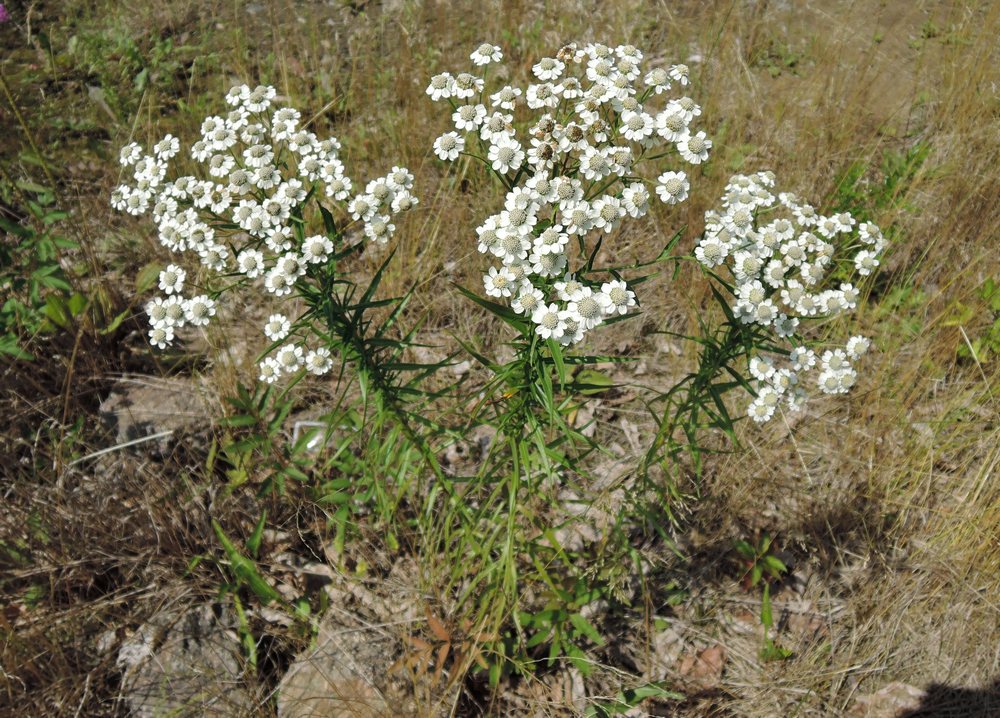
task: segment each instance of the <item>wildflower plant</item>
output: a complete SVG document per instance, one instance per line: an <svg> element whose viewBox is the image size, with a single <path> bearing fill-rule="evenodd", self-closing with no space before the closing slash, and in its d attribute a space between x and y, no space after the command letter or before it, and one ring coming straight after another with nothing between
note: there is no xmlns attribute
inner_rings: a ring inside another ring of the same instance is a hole
<svg viewBox="0 0 1000 718"><path fill-rule="evenodd" d="M397 361L408 341L393 334L396 321L409 297L375 299L388 257L365 286L343 271L343 261L371 245L386 246L396 230L395 217L419 204L412 190L414 177L405 167L394 166L384 175L356 188L340 157L341 144L334 136L321 139L303 125L299 109L275 106L276 90L270 86L234 86L225 97L230 111L203 119L200 138L187 150L199 169L197 173L170 177L170 163L181 155L180 139L168 134L147 152L135 142L122 148L119 160L132 179L114 189L110 202L115 209L137 216L151 214L160 244L175 257L159 274L160 295L146 303L151 344L162 349L169 346L183 327L205 327L217 314L220 302L229 295L242 302L250 291L273 304L261 329L262 352L258 360L259 381L268 384L332 372L339 358L342 367L350 362L362 384L362 395L372 392L400 421L407 421L408 412L398 398L404 384L401 373L415 367Z"/></svg>
<svg viewBox="0 0 1000 718"><path fill-rule="evenodd" d="M582 458L603 448L567 420L587 392L606 390L609 378L579 369L582 365L621 360L616 357L576 353L591 330L635 316L639 301L635 290L650 276L625 277L624 272L647 269L667 256L680 235L675 235L656 259L623 266L603 266L598 262L623 225L646 216L655 202L673 206L686 200L691 187L688 171L706 161L713 142L696 126L701 107L686 94L690 70L683 64L660 66L645 63L642 51L632 45L570 44L531 66L532 79L524 87L486 81L489 69L503 60L503 49L485 42L472 52L468 71L433 75L426 90L431 100L447 106L452 127L433 142L434 153L443 161L482 165L504 190L503 206L484 218L471 239L492 264L483 267L483 293L463 288L459 291L515 329L513 358L501 364L465 346L493 374L468 421L487 421L499 434L480 470L482 511L493 510L507 528L503 540L482 562L478 584L495 589L476 597L488 597L493 632L511 615L517 621L519 573L517 557L531 555L530 578L551 586L563 582L559 572L575 573L557 542L545 545L531 538L540 530L552 536L549 526L531 526L544 512L545 497L558 493L558 487L587 476ZM554 641L550 650L568 655L584 671L588 666L579 647ZM525 632L519 626L501 652L508 656ZM527 642L528 649L549 639L544 631ZM493 546L488 536L477 543Z"/></svg>
<svg viewBox="0 0 1000 718"><path fill-rule="evenodd" d="M686 65L644 68L642 51L632 46L569 45L532 65L533 81L523 88L508 85L489 87L474 71L502 61L502 50L486 42L472 53L473 72L435 74L426 90L432 100L449 104L454 129L441 135L433 144L436 155L447 162L469 157L484 164L507 191L502 210L486 218L476 230L478 250L496 262L482 277L486 296L509 307L540 338L567 347L581 342L589 331L626 314L638 304L635 292L614 268L594 268L601 247L624 222L644 216L656 199L672 206L687 199L691 181L683 168L706 161L712 142L693 126L702 109L685 92L690 74Z"/></svg>

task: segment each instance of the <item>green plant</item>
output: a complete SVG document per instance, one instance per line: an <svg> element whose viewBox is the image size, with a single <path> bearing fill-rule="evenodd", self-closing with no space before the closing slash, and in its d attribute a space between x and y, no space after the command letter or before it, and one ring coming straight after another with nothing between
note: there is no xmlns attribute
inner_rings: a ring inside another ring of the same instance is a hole
<svg viewBox="0 0 1000 718"><path fill-rule="evenodd" d="M956 349L957 356L963 360L982 362L992 361L1000 355L1000 282L990 277L977 289L976 296L981 302L983 306L970 306L957 301L954 308L954 315L945 324L958 327L962 335L958 341Z"/></svg>
<svg viewBox="0 0 1000 718"><path fill-rule="evenodd" d="M793 655L791 651L775 643L770 634L774 625L771 598L771 581L780 581L789 568L774 553L774 543L771 536L765 532L755 545L741 539L735 542L735 551L742 558L746 568L742 581L747 591L763 582L763 588L760 618L764 629L764 643L760 651L760 656L763 661L785 660Z"/></svg>
<svg viewBox="0 0 1000 718"><path fill-rule="evenodd" d="M0 291L5 296L0 312L0 353L16 359L29 360L34 358L29 348L32 338L41 333L51 332L58 328L65 328L86 308L87 298L75 290L62 262L63 251L77 249L77 244L58 234L58 224L67 218L66 212L54 208L55 198L51 190L27 181L17 181L16 186L24 200L27 216L24 224L0 216L0 227L7 235L0 244Z"/></svg>

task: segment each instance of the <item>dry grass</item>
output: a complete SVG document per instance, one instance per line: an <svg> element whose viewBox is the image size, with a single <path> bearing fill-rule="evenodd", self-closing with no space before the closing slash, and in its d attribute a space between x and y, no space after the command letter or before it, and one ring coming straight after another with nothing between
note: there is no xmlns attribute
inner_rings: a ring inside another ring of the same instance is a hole
<svg viewBox="0 0 1000 718"><path fill-rule="evenodd" d="M732 171L774 168L782 186L826 203L837 199L836 179L853 163L862 163L873 186L882 181L881 158L925 144L930 155L889 204L872 209L878 224L897 228L884 273L857 322L879 347L848 401L816 403L790 426L744 427L740 452L715 459L707 468L700 503L689 506L688 565L670 568L691 588L681 620L730 650L719 685L679 710L685 715L841 715L856 697L892 681L985 689L1000 673L1000 423L1000 361L958 361L957 347L985 331L985 309L975 293L985 279L1000 276L1000 69L1000 5L989 2L850 1L793 3L707 2L299 3L165 2L131 7L70 1L32 6L32 24L0 27L0 36L13 51L2 67L45 152L60 172L60 203L75 213L69 232L92 248L108 271L88 280L129 301L137 268L160 255L146 227L110 215L105 197L117 179L113 153L132 136L146 141L169 131L185 139L234 78L272 82L299 107L317 110L314 129L339 135L359 175L373 176L390 156L415 170L422 203L403 228L387 291L418 285L411 317L426 316L428 331L474 338L481 346L496 347L501 332L449 289L451 281L474 286L479 265L470 237L484 206L500 199L482 178L446 176L427 148L446 123L422 92L429 74L461 64L473 44L488 37L504 44L512 73L523 78L533 59L572 39L630 42L668 60L691 58L704 122L718 149L683 210L663 211L615 240L618 257L649 257L679 225L687 225L682 246L690 248L703 215ZM220 577L204 567L186 575L188 559L215 550L207 516L228 516L233 527L252 521L253 509L216 495L198 454L129 469L126 460L86 474L64 466L70 439L99 449L107 439L90 426L97 402L119 371L154 371L136 340L122 349L129 326L109 339L84 340L81 352L55 339L48 362L4 368L4 409L13 420L4 441L2 546L26 546L30 563L4 562L0 698L24 714L120 714L113 660L96 652L94 638L107 628L133 628L161 603L160 586L206 596ZM824 640L802 641L793 660L762 665L756 638L728 630L735 607L760 598L740 591L729 551L733 538L775 533L799 576L809 577L803 597L824 614ZM691 274L647 290L642 331L615 328L599 336L595 350L624 350L663 368L661 382L693 362L693 348L665 355L651 331L690 328L707 300L704 286ZM147 57L169 36L180 65L154 65L144 94L136 94L116 63L123 38L132 38ZM34 177L12 123L0 145L9 174ZM221 361L210 371L222 395L234 388L241 366ZM540 703L507 709L562 716L574 708ZM84 431L67 431L66 414L84 418ZM959 325L959 304L975 307L974 319ZM103 86L105 105L86 98L94 85ZM278 512L278 523L302 519ZM80 121L68 131L58 118Z"/></svg>

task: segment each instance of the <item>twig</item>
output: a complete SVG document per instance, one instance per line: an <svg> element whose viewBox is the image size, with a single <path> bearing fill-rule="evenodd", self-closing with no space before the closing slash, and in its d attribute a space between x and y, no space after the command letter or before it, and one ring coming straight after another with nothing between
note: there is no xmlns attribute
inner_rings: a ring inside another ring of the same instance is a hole
<svg viewBox="0 0 1000 718"><path fill-rule="evenodd" d="M102 449L70 462L67 466L73 466L84 461L92 459L114 451L143 443L154 440L167 437L173 434L173 430L168 430L120 444Z"/></svg>

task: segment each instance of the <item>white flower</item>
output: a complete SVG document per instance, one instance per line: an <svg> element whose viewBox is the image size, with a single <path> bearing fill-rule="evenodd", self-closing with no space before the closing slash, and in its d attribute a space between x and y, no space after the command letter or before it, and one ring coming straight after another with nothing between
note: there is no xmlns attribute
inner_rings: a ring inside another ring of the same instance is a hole
<svg viewBox="0 0 1000 718"><path fill-rule="evenodd" d="M712 146L711 140L709 140L704 132L699 132L695 135L686 137L677 142L677 149L685 160L692 164L699 164L708 159L708 151Z"/></svg>
<svg viewBox="0 0 1000 718"><path fill-rule="evenodd" d="M847 343L845 348L848 356L853 360L857 360L866 353L870 347L870 339L860 335L855 335L850 338Z"/></svg>
<svg viewBox="0 0 1000 718"><path fill-rule="evenodd" d="M492 106L507 110L513 110L517 100L522 96L522 89L510 86L506 86L490 96Z"/></svg>
<svg viewBox="0 0 1000 718"><path fill-rule="evenodd" d="M119 157L121 166L131 166L138 162L144 154L140 145L132 141L121 148Z"/></svg>
<svg viewBox="0 0 1000 718"><path fill-rule="evenodd" d="M804 371L810 369L816 365L816 358L815 354L812 350L805 347L797 347L790 352L789 358L792 364L793 369L797 371Z"/></svg>
<svg viewBox="0 0 1000 718"><path fill-rule="evenodd" d="M467 131L476 131L486 118L487 112L486 107L481 104L459 106L451 116L458 130Z"/></svg>
<svg viewBox="0 0 1000 718"><path fill-rule="evenodd" d="M608 299L606 310L609 315L623 315L627 313L628 309L636 305L635 293L629 290L625 282L621 280L613 280L613 281L602 284L601 291Z"/></svg>
<svg viewBox="0 0 1000 718"><path fill-rule="evenodd" d="M536 324L536 333L545 340L551 338L557 340L562 337L566 329L565 312L561 311L556 303L552 303L547 306L543 304L536 308L531 317L532 321Z"/></svg>
<svg viewBox="0 0 1000 718"><path fill-rule="evenodd" d="M667 171L660 175L657 179L657 184L656 191L661 200L665 203L673 205L683 201L687 199L690 187L690 184L685 173L681 172Z"/></svg>
<svg viewBox="0 0 1000 718"><path fill-rule="evenodd" d="M377 212L378 206L377 200L372 196L365 194L359 194L349 203L347 208L353 219L366 222L372 219Z"/></svg>
<svg viewBox="0 0 1000 718"><path fill-rule="evenodd" d="M211 317L216 314L216 303L206 295L198 295L184 302L185 318L187 322L194 326L203 326L208 324Z"/></svg>
<svg viewBox="0 0 1000 718"><path fill-rule="evenodd" d="M489 273L483 276L484 285L487 295L493 297L510 297L517 288L517 283L515 275L506 267L498 268L494 267L489 269Z"/></svg>
<svg viewBox="0 0 1000 718"><path fill-rule="evenodd" d="M437 138L433 145L435 153L441 160L450 161L456 160L463 150L465 142L463 138L454 132L448 132Z"/></svg>
<svg viewBox="0 0 1000 718"><path fill-rule="evenodd" d="M879 266L880 262L875 254L867 250L861 250L855 255L854 262L855 266L858 272L861 276L868 276Z"/></svg>
<svg viewBox="0 0 1000 718"><path fill-rule="evenodd" d="M305 357L305 365L308 371L313 374L318 376L328 373L332 367L331 351L324 347L320 347L307 353Z"/></svg>
<svg viewBox="0 0 1000 718"><path fill-rule="evenodd" d="M186 274L185 270L173 264L171 264L159 273L159 288L168 295L179 293L183 290Z"/></svg>
<svg viewBox="0 0 1000 718"><path fill-rule="evenodd" d="M683 87L690 83L689 76L690 72L688 66L684 64L675 64L670 68L669 73L670 77L679 82Z"/></svg>
<svg viewBox="0 0 1000 718"><path fill-rule="evenodd" d="M308 263L320 263L325 261L333 253L334 245L330 239L321 235L316 235L305 239L302 246L302 257Z"/></svg>
<svg viewBox="0 0 1000 718"><path fill-rule="evenodd" d="M432 101L436 101L452 97L454 89L454 79L449 73L445 72L432 77L426 91Z"/></svg>
<svg viewBox="0 0 1000 718"><path fill-rule="evenodd" d="M491 145L487 156L493 169L498 173L505 174L512 170L520 168L525 156L520 144L514 139L507 137L501 137L496 144Z"/></svg>
<svg viewBox="0 0 1000 718"><path fill-rule="evenodd" d="M606 195L595 200L592 206L594 215L593 226L602 230L607 233L613 232L624 216L626 211L621 202L618 198Z"/></svg>
<svg viewBox="0 0 1000 718"><path fill-rule="evenodd" d="M565 68L565 64L560 60L552 58L543 58L532 67L532 71L537 78L542 81L551 81L559 78Z"/></svg>
<svg viewBox="0 0 1000 718"><path fill-rule="evenodd" d="M635 142L641 142L652 135L654 130L654 121L652 117L644 112L625 111L622 115L622 126L621 130L624 137Z"/></svg>
<svg viewBox="0 0 1000 718"><path fill-rule="evenodd" d="M612 313L609 309L612 303L609 295L603 292L596 294L588 287L580 293L576 299L568 304L567 309L585 330L593 329L602 323L605 316Z"/></svg>
<svg viewBox="0 0 1000 718"><path fill-rule="evenodd" d="M279 313L270 315L267 321L264 325L263 330L268 339L272 341L280 341L287 337L292 325L289 320L285 315Z"/></svg>
<svg viewBox="0 0 1000 718"><path fill-rule="evenodd" d="M281 376L281 369L278 363L273 357L267 357L259 365L259 380L269 384L273 383Z"/></svg>
<svg viewBox="0 0 1000 718"><path fill-rule="evenodd" d="M497 46L487 43L483 43L473 51L470 58L476 66L483 66L492 63L498 63L502 61L503 55L501 48Z"/></svg>
<svg viewBox="0 0 1000 718"><path fill-rule="evenodd" d="M303 351L301 346L289 344L286 344L279 348L273 356L282 373L291 373L295 371L302 365L303 359Z"/></svg>
<svg viewBox="0 0 1000 718"><path fill-rule="evenodd" d="M174 340L174 330L172 326L167 325L153 326L149 331L149 338L152 345L160 349L164 349Z"/></svg>
<svg viewBox="0 0 1000 718"><path fill-rule="evenodd" d="M484 80L468 73L461 73L454 78L453 94L456 98L463 99L468 99L482 92L484 85Z"/></svg>
<svg viewBox="0 0 1000 718"><path fill-rule="evenodd" d="M636 218L644 216L648 211L648 205L650 197L649 192L643 183L632 183L622 191L622 204L629 216Z"/></svg>
<svg viewBox="0 0 1000 718"><path fill-rule="evenodd" d="M544 305L544 294L539 290L529 285L522 287L518 295L511 301L511 307L516 313L531 316L537 307Z"/></svg>
<svg viewBox="0 0 1000 718"><path fill-rule="evenodd" d="M364 233L372 240L378 244L383 245L387 244L389 240L395 231L396 227L391 222L389 217L381 215L375 215L372 219L367 222L364 227Z"/></svg>
<svg viewBox="0 0 1000 718"><path fill-rule="evenodd" d="M179 151L180 147L179 140L171 134L167 134L161 141L154 145L153 150L158 159L167 160L175 156Z"/></svg>

